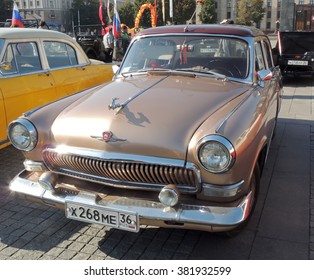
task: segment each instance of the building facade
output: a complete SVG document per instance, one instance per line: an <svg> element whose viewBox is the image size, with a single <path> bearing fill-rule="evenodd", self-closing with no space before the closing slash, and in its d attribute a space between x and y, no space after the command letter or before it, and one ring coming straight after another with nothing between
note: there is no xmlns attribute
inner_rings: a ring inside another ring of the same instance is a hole
<svg viewBox="0 0 314 280"><path fill-rule="evenodd" d="M265 13L264 17L258 27L268 33L272 33L279 29L279 27L285 30L314 30L314 0L264 0ZM34 19L45 20L51 26L55 26L58 30L63 31L68 26L72 26L70 10L72 5L72 0L16 0L17 5L23 19ZM236 22L237 12L237 5L240 0L216 0L217 23L227 18L232 19ZM127 0L117 0L118 6ZM105 4L109 0L103 0ZM195 0L198 3L203 1ZM113 4L113 0L109 1Z"/></svg>
<svg viewBox="0 0 314 280"><path fill-rule="evenodd" d="M258 27L267 33L272 33L279 29L292 31L293 30L301 30L306 31L310 30L314 31L314 0L264 0L265 15ZM239 0L216 0L217 14L218 23L224 19L229 18L235 20L237 16L237 4Z"/></svg>
<svg viewBox="0 0 314 280"><path fill-rule="evenodd" d="M70 20L70 11L72 4L72 0L15 0L16 3L20 12L22 18L24 19L33 20L31 19L43 20L47 22L51 28L61 31L65 31L65 26L71 24Z"/></svg>

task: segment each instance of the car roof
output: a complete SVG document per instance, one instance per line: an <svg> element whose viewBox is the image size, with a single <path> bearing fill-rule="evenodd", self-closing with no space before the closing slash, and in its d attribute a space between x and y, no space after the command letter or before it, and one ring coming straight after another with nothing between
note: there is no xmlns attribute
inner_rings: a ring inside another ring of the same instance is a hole
<svg viewBox="0 0 314 280"><path fill-rule="evenodd" d="M196 25L193 24L189 25L177 25L163 26L145 29L137 34L138 35L162 34L173 33L183 33L181 34L188 33L193 33L198 34L196 33L207 34L217 34L234 35L239 36L246 37L267 36L261 30L254 27L246 26L231 24L206 24Z"/></svg>
<svg viewBox="0 0 314 280"><path fill-rule="evenodd" d="M0 38L7 39L12 39L23 38L27 39L40 37L41 38L60 38L68 40L67 39L71 38L71 37L64 33L63 33L56 31L44 29L26 28L0 28Z"/></svg>

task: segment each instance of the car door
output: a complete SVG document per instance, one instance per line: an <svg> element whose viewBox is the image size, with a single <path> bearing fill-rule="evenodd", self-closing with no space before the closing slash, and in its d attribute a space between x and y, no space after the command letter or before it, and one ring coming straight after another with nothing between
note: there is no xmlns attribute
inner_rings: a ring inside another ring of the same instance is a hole
<svg viewBox="0 0 314 280"><path fill-rule="evenodd" d="M2 105L0 142L6 141L6 133L5 129L10 122L18 117L23 113L34 108L50 102L56 99L56 94L55 83L52 76L42 68L42 59L38 50L38 42L35 40L30 42L22 41L16 41L8 42L0 62L7 67L0 67L0 88L2 95Z"/></svg>
<svg viewBox="0 0 314 280"><path fill-rule="evenodd" d="M6 125L7 127L6 117L5 113L4 106L3 96L1 90L0 91L0 149L4 143L5 145L6 135Z"/></svg>
<svg viewBox="0 0 314 280"><path fill-rule="evenodd" d="M52 41L44 41L43 43L46 54L49 67L51 73L57 85L57 89L59 97L72 94L93 86L99 83L95 83L95 77L99 76L99 74L95 73L91 70L89 65L80 65L78 61L77 56L76 49L72 46L64 42Z"/></svg>
<svg viewBox="0 0 314 280"><path fill-rule="evenodd" d="M274 75L273 71L273 67L269 68L272 61L270 55L265 47L265 43L262 41L257 41L255 44L255 62L256 60L255 66L257 72L263 70L268 70L272 71L272 77L263 80L260 84L259 91L266 106L264 107L265 111L263 113L264 117L270 125L275 123L275 118L277 114L278 108L278 103L277 94L278 96L277 87L277 79Z"/></svg>

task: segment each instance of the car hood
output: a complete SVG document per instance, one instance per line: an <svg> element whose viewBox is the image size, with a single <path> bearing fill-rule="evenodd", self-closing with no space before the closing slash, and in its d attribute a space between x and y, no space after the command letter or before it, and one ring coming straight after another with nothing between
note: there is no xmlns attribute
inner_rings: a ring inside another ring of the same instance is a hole
<svg viewBox="0 0 314 280"><path fill-rule="evenodd" d="M163 155L170 158L184 159L189 142L194 133L202 123L221 107L248 90L249 85L212 78L195 76L191 77L150 75L143 75L113 80L112 83L107 84L75 102L61 112L52 125L51 135L56 146L63 145L108 152L157 156ZM113 98L116 103L125 105L120 111L109 109L109 105L113 105ZM110 137L109 141L105 141L103 137Z"/></svg>

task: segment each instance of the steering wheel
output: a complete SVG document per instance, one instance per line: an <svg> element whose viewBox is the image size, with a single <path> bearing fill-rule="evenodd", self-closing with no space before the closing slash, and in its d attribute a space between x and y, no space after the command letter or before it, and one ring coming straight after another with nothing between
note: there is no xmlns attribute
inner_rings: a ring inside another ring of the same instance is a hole
<svg viewBox="0 0 314 280"><path fill-rule="evenodd" d="M213 59L215 60L211 60L205 67L214 72L228 76L234 77L238 77L238 78L242 77L242 74L240 70L236 66L232 64L226 65L226 61L225 61L218 59Z"/></svg>

